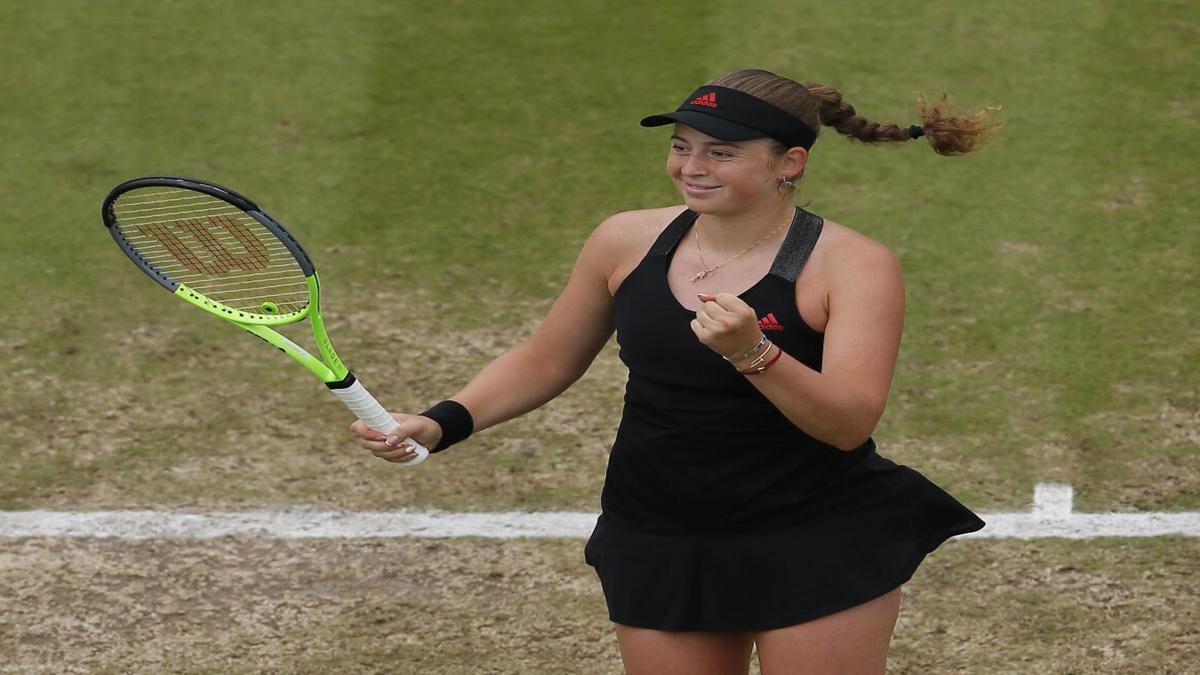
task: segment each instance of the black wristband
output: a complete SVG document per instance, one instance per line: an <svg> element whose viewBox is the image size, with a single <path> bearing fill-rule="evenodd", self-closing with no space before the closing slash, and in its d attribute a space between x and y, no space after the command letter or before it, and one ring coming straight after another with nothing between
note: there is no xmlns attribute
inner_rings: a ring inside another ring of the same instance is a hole
<svg viewBox="0 0 1200 675"><path fill-rule="evenodd" d="M442 429L443 434L437 446L429 449L431 453L439 452L467 438L474 432L474 421L469 411L461 404L452 400L444 400L420 414L437 422Z"/></svg>

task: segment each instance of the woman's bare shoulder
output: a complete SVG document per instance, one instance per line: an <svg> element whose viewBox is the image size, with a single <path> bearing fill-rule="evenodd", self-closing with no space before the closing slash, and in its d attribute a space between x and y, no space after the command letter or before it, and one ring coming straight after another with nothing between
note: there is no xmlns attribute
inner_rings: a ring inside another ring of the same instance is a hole
<svg viewBox="0 0 1200 675"><path fill-rule="evenodd" d="M617 213L607 218L597 227L597 231L603 231L604 238L619 241L638 243L646 237L651 237L651 244L665 225L685 210L685 206L679 205L668 207L632 210Z"/></svg>
<svg viewBox="0 0 1200 675"><path fill-rule="evenodd" d="M687 207L681 206L633 210L617 213L607 218L597 226L592 236L598 240L613 259L614 264L618 267L632 257L641 258L650 248L657 237L670 221L679 215Z"/></svg>
<svg viewBox="0 0 1200 675"><path fill-rule="evenodd" d="M904 303L904 281L898 256L885 244L855 230L835 222L826 221L818 246L824 245L824 250L820 252L817 276L824 296L820 312L812 311L827 326L834 305L844 308L860 306L864 297L873 298L872 302L895 305L902 314ZM814 248L814 257L819 252Z"/></svg>
<svg viewBox="0 0 1200 675"><path fill-rule="evenodd" d="M895 254L887 245L852 228L825 218L819 245L824 250L820 252L827 262L838 268L845 263L862 263L874 260L895 258Z"/></svg>
<svg viewBox="0 0 1200 675"><path fill-rule="evenodd" d="M681 205L668 207L625 211L610 216L598 225L592 235L602 246L610 263L608 277L610 293L614 293L625 277L647 253L663 229L687 207Z"/></svg>

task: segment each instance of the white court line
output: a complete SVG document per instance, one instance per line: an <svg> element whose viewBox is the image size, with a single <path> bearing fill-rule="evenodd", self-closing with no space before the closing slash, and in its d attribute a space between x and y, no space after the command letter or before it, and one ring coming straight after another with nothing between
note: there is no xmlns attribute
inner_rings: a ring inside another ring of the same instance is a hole
<svg viewBox="0 0 1200 675"><path fill-rule="evenodd" d="M233 535L288 539L402 537L450 538L471 536L497 538L581 538L589 536L598 515L592 512L456 512L403 510L377 512L320 511L312 508L297 508L237 512L113 511L79 512L36 511L0 511L0 538L41 537L85 537L135 539L184 538L212 538ZM1028 539L1050 537L1081 539L1100 537L1146 537L1170 535L1200 537L1200 512L1073 513L1071 485L1037 484L1031 512L979 514L988 525L981 531L960 538L1009 538Z"/></svg>

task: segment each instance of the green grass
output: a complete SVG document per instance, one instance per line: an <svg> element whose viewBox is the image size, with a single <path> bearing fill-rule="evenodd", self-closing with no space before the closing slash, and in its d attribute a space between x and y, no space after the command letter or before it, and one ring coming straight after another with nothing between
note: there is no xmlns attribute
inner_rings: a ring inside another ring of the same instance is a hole
<svg viewBox="0 0 1200 675"><path fill-rule="evenodd" d="M727 69L756 66L837 86L867 118L915 123L915 96L948 93L967 109L1002 104L1002 135L978 156L943 159L922 143L872 149L823 133L800 191L810 209L882 241L901 256L909 295L906 331L889 408L875 435L883 454L915 467L978 511L1025 509L1036 481L1072 482L1077 510L1200 510L1200 236L1196 227L1198 6L1180 0L975 3L716 3L510 2L123 2L10 3L0 15L0 260L0 361L10 379L0 394L0 508L257 508L287 503L351 509L595 509L621 401L623 373L611 343L581 382L542 409L481 434L410 474L357 452L346 433L347 413L304 371L240 332L171 299L124 260L101 227L98 204L114 184L135 175L179 172L225 183L250 195L297 232L321 270L331 336L348 363L391 409L415 411L454 392L483 365L530 333L562 287L584 237L611 212L678 202L663 172L665 134L637 127L639 117L671 108L697 84ZM11 539L0 553L16 623L0 634L0 662L37 669L78 659L103 672L256 672L260 671L461 672L486 666L500 672L619 672L619 656L592 571L582 565L579 542L436 540L279 541L227 538L208 542ZM957 542L936 552L908 585L888 667L894 672L1182 672L1194 658L1197 540L1166 538Z"/></svg>
<svg viewBox="0 0 1200 675"><path fill-rule="evenodd" d="M0 167L0 286L6 290L0 354L15 384L0 396L1 507L26 507L100 493L134 502L336 499L315 461L347 443L342 413L312 382L244 336L176 303L130 267L104 234L96 211L109 187L130 176L163 172L197 175L244 190L298 232L323 273L335 342L391 405L417 407L449 395L484 363L528 333L562 287L584 237L610 212L677 202L662 170L664 134L637 127L639 116L668 109L697 84L729 68L753 66L836 85L867 118L912 124L916 94L949 93L967 109L1002 104L1006 126L994 145L975 156L947 159L914 142L899 148L867 148L824 133L800 190L810 209L882 241L901 255L909 293L906 333L889 409L876 434L882 453L916 467L979 509L1024 507L1034 482L1049 476L1075 484L1078 509L1200 509L1200 344L1197 213L1189 194L1197 176L1196 5L1183 2L1016 2L1000 8L945 2L797 6L768 0L726 6L662 3L643 9L596 1L566 4L539 1L475 6L464 3L62 3L13 6L0 15L0 129L10 161ZM578 406L593 418L540 412L473 439L458 452L454 474L472 476L470 492L409 486L397 502L451 507L592 506L620 401L620 372L611 368L579 385ZM300 467L257 459L235 483L171 478L171 467L196 455L217 459L293 452L313 460ZM260 384L276 404L268 430L240 404ZM572 442L587 448L586 479L570 472ZM534 478L528 486L488 487L496 474ZM184 396L195 385L230 392L199 401ZM395 472L365 471L381 491ZM467 332L474 343L442 357ZM81 447L112 444L81 460Z"/></svg>

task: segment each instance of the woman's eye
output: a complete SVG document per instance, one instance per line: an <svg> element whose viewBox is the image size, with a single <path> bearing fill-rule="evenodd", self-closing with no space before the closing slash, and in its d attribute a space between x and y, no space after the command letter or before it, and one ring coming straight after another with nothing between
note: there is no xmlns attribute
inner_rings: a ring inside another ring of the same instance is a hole
<svg viewBox="0 0 1200 675"><path fill-rule="evenodd" d="M731 157L731 153L720 151L711 151L709 155L717 159L723 159Z"/></svg>
<svg viewBox="0 0 1200 675"><path fill-rule="evenodd" d="M687 147L676 144L673 144L671 147L674 152L679 153L683 153L687 151Z"/></svg>

